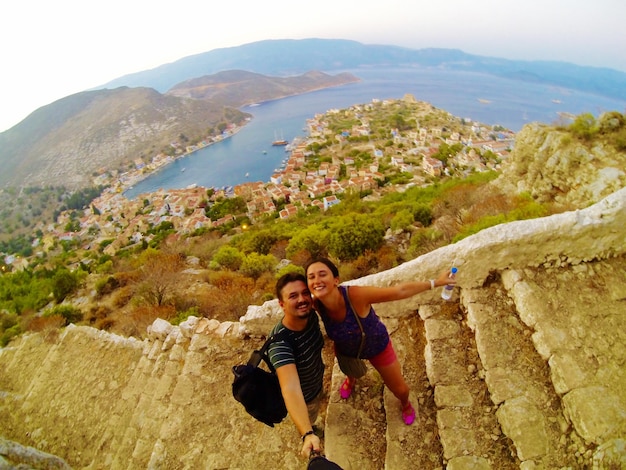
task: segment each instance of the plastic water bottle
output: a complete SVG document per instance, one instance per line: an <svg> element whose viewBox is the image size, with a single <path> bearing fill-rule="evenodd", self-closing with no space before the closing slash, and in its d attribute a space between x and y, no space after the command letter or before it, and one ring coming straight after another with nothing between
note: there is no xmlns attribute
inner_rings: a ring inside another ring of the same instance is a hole
<svg viewBox="0 0 626 470"><path fill-rule="evenodd" d="M454 286L450 285L446 285L442 290L441 297L445 300L449 300L451 299ZM456 267L452 267L451 272L449 276L450 279L454 279L456 274L458 270Z"/></svg>

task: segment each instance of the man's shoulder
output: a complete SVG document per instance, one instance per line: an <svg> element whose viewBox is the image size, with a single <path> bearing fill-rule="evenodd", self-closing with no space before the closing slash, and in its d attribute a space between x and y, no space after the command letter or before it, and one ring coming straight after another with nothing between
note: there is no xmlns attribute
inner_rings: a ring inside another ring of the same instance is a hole
<svg viewBox="0 0 626 470"><path fill-rule="evenodd" d="M282 323L282 320L277 323L274 326L270 331L270 336L278 334L287 329Z"/></svg>

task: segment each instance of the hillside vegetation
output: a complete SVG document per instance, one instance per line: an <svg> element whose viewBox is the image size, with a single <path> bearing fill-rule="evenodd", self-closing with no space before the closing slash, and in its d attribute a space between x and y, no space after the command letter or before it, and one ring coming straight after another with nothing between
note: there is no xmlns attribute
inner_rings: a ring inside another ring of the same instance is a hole
<svg viewBox="0 0 626 470"><path fill-rule="evenodd" d="M591 134L580 135L578 119L568 127L529 126L522 131L514 150L499 172L467 173L431 181L419 186L398 187L374 201L366 193L350 192L343 195L341 203L324 212L309 210L283 221L269 216L249 225L243 215L229 224L184 235L176 232L170 222L149 228L150 238L111 253L106 250L113 240L82 244L77 241L59 241L44 254L32 258L28 269L0 276L0 302L3 345L22 331L55 329L66 323L83 323L125 335L144 336L147 326L158 317L177 323L192 315L221 320L237 320L250 305L258 305L273 297L274 280L286 270L299 270L312 257L326 255L341 261L341 279L348 280L385 270L488 227L513 220L534 218L589 205L626 184L624 169L624 115L610 113L591 123ZM532 193L523 189L536 178L529 155L536 154L541 161L541 152L528 147L524 142L534 142L540 150L555 139L563 145L550 148L551 156L558 155L559 165L543 164L542 179L554 183L537 189ZM232 212L234 199L217 199L210 209L218 212L221 205ZM571 193L571 197L555 197L554 188L560 188ZM577 169L564 178L563 169L572 165ZM321 147L316 158L323 160L324 151ZM512 189L512 181L524 191ZM576 182L565 187L561 181ZM363 145L357 139L351 146ZM607 174L612 177L596 179Z"/></svg>
<svg viewBox="0 0 626 470"><path fill-rule="evenodd" d="M357 79L346 74L335 77L323 74L311 73L285 81L281 78L255 76L257 86L251 87L238 86L245 81L250 81L249 73L233 71L217 78L205 77L197 80L209 80L215 87L212 93L198 96L197 87L192 94L188 85L184 85L171 94L162 94L149 87L132 88L123 87L77 93L38 109L14 127L0 134L0 160L3 170L0 174L0 186L30 187L63 186L69 190L76 190L92 185L96 177L110 173L116 174L150 161L159 154L177 155L203 141L220 135L228 126L242 126L252 116L237 109L241 104L279 98L289 95L350 82Z"/></svg>

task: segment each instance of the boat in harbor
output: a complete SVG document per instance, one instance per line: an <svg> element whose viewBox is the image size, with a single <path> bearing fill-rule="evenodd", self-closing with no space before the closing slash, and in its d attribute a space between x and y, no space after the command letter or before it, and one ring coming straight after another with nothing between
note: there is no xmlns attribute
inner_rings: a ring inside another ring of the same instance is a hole
<svg viewBox="0 0 626 470"><path fill-rule="evenodd" d="M280 133L280 135L277 135L275 131L275 138L273 142L272 141L272 146L285 146L289 143L285 140L284 139L282 134L282 130Z"/></svg>

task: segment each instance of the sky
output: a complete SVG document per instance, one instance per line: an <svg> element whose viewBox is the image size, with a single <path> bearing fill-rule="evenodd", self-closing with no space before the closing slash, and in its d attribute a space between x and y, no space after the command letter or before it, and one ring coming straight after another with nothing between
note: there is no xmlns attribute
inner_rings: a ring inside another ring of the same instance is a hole
<svg viewBox="0 0 626 470"><path fill-rule="evenodd" d="M431 48L454 48L472 54L518 60L556 60L587 66L606 67L626 72L626 2L622 0L524 0L452 0L421 2L414 0L322 0L303 2L280 0L224 2L200 2L196 0L177 0L165 3L161 0L6 0L0 8L0 132L12 127L37 109L69 95L100 86L120 76L153 68L190 55L267 39L289 39L320 38L353 40L366 44L395 45L414 49Z"/></svg>

